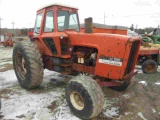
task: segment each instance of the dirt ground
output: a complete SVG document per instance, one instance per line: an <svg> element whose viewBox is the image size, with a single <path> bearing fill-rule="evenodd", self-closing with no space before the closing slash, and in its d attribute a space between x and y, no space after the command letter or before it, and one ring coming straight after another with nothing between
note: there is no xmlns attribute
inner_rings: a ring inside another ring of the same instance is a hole
<svg viewBox="0 0 160 120"><path fill-rule="evenodd" d="M44 80L41 86L36 89L32 90L26 90L21 88L14 73L12 65L12 47L5 48L2 46L0 46L0 93L2 100L2 108L0 111L0 119L4 119L27 120L78 120L80 119L73 115L68 106L66 102L64 92L66 85L63 80L71 78L73 76L65 76L58 73L46 70L44 72ZM160 120L160 73L158 72L154 74L143 74L139 66L137 69L139 72L132 80L131 84L126 91L122 92L117 92L112 90L108 88L103 88L105 95L105 102L102 113L97 117L92 120ZM158 70L160 72L160 66Z"/></svg>

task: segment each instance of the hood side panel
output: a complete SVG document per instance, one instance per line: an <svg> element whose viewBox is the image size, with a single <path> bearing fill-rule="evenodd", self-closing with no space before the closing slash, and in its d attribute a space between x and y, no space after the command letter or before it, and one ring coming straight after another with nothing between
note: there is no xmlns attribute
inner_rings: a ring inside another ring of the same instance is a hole
<svg viewBox="0 0 160 120"><path fill-rule="evenodd" d="M95 74L101 76L114 79L120 79L122 72L124 72L124 70L123 70L126 63L122 61L124 61L124 57L126 49L126 44L129 38L121 35L118 35L107 34L95 33L90 34L71 32L67 32L69 38L71 42L71 45L76 46L85 46L95 48L97 48L98 52L98 53L95 70ZM117 65L113 64L115 63L119 63Z"/></svg>

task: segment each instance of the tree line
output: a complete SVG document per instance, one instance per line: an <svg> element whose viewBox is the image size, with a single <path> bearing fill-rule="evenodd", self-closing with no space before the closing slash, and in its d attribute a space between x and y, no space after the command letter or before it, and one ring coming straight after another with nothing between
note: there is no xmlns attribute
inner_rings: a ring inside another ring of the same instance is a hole
<svg viewBox="0 0 160 120"><path fill-rule="evenodd" d="M142 29L142 28L137 29L136 27L135 29L133 23L129 29L136 32L136 33L141 34L145 34L145 32L149 33L153 31L155 28L153 27L147 27ZM158 27L159 27L159 26L158 25Z"/></svg>

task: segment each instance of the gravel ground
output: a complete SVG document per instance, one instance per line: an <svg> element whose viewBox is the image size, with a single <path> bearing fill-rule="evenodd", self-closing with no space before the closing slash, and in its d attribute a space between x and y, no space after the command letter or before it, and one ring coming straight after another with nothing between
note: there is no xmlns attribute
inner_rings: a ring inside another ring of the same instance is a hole
<svg viewBox="0 0 160 120"><path fill-rule="evenodd" d="M27 120L66 120L78 120L80 119L73 115L68 106L66 102L64 92L66 85L65 83L61 82L65 79L71 78L71 76L65 76L58 73L46 70L44 72L44 80L41 86L36 89L32 90L26 90L20 87L12 67L12 48L10 47L5 48L2 46L0 46L0 94L2 98L2 108L0 111L0 119L4 119ZM105 104L102 112L98 117L93 119L104 120L131 120L129 119L136 120L159 120L160 118L160 73L158 72L154 74L143 74L141 70L140 66L136 66L136 70L140 72L132 80L131 84L127 90L123 92L117 92L107 88L103 88L105 95Z"/></svg>

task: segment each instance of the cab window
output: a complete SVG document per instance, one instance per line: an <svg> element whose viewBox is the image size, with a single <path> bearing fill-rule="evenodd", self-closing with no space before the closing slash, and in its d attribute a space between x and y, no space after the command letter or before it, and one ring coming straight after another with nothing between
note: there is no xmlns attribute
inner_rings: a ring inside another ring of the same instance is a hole
<svg viewBox="0 0 160 120"><path fill-rule="evenodd" d="M41 14L37 14L35 26L34 31L34 33L39 34L42 20L43 13L39 13Z"/></svg>
<svg viewBox="0 0 160 120"><path fill-rule="evenodd" d="M53 11L48 11L46 14L45 22L44 31L45 32L53 32L54 30L54 24Z"/></svg>
<svg viewBox="0 0 160 120"><path fill-rule="evenodd" d="M79 31L80 30L78 22L78 17L77 13L68 11L60 10L58 10L58 31L62 31L66 29L73 29L77 31Z"/></svg>

